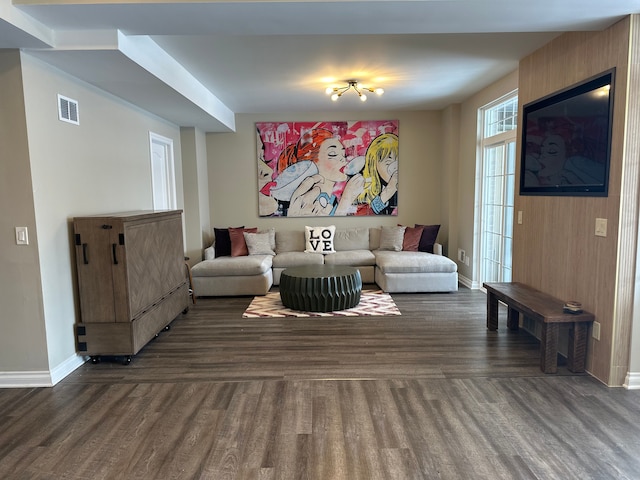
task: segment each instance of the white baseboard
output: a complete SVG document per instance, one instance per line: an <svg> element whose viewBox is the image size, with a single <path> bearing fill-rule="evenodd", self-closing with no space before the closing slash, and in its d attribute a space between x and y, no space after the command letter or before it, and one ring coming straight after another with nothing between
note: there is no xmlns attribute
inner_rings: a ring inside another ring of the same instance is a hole
<svg viewBox="0 0 640 480"><path fill-rule="evenodd" d="M55 385L82 365L87 361L88 357L77 355L73 355L59 365L54 368L51 372L51 377L52 385Z"/></svg>
<svg viewBox="0 0 640 480"><path fill-rule="evenodd" d="M0 388L22 388L45 387L52 387L71 373L85 362L87 358L77 355L73 355L50 371L36 371L0 372Z"/></svg>
<svg viewBox="0 0 640 480"><path fill-rule="evenodd" d="M626 377L623 387L624 387L629 390L633 390L640 389L640 372L629 372Z"/></svg>
<svg viewBox="0 0 640 480"><path fill-rule="evenodd" d="M468 278L462 275L458 274L458 282L470 289L479 289L480 287L477 282L475 282Z"/></svg>
<svg viewBox="0 0 640 480"><path fill-rule="evenodd" d="M23 372L0 372L0 388L20 388L43 387L49 387L53 386L50 373L49 371L25 371Z"/></svg>

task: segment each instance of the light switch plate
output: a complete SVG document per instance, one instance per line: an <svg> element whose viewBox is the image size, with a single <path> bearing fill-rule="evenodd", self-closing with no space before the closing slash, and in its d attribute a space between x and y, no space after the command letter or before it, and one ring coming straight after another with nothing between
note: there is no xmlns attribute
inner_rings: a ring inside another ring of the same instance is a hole
<svg viewBox="0 0 640 480"><path fill-rule="evenodd" d="M28 231L27 227L15 227L16 243L18 245L27 245L29 244L28 235Z"/></svg>
<svg viewBox="0 0 640 480"><path fill-rule="evenodd" d="M607 219L600 218L596 218L595 231L595 235L597 236L606 237L607 235Z"/></svg>

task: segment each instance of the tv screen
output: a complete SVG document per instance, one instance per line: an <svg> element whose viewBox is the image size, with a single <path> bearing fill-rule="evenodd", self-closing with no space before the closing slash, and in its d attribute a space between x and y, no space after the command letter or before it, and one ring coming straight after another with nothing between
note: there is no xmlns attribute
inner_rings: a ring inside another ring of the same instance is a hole
<svg viewBox="0 0 640 480"><path fill-rule="evenodd" d="M610 70L598 76L559 92L527 104L523 108L521 154L520 195L607 196L608 191L614 76L615 70Z"/></svg>

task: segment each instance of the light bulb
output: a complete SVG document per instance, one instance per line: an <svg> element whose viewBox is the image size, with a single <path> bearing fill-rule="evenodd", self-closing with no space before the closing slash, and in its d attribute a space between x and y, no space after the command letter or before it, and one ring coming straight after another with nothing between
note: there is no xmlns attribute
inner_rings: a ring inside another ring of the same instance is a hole
<svg viewBox="0 0 640 480"><path fill-rule="evenodd" d="M335 92L332 96L331 94L331 100L333 101L337 101L339 97L340 96L336 93Z"/></svg>
<svg viewBox="0 0 640 480"><path fill-rule="evenodd" d="M378 95L382 95L384 93L384 89L382 88L377 88L376 87L375 92Z"/></svg>
<svg viewBox="0 0 640 480"><path fill-rule="evenodd" d="M330 95L334 90L334 88L332 87L327 87L326 91L325 91L327 95Z"/></svg>
<svg viewBox="0 0 640 480"><path fill-rule="evenodd" d="M361 94L360 96L360 100L363 102L364 102L368 99L367 98L365 94Z"/></svg>

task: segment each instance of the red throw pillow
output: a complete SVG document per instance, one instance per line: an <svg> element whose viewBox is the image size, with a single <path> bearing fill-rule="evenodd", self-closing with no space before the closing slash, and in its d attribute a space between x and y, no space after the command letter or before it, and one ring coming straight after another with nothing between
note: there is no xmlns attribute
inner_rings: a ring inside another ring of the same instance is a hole
<svg viewBox="0 0 640 480"><path fill-rule="evenodd" d="M406 227L403 240L403 244L402 251L418 251L419 243L422 235L423 227Z"/></svg>
<svg viewBox="0 0 640 480"><path fill-rule="evenodd" d="M244 237L243 232L253 233L257 233L257 227L251 228L229 228L229 233L231 244L231 257L242 256L248 256L248 249Z"/></svg>
<svg viewBox="0 0 640 480"><path fill-rule="evenodd" d="M229 232L229 228L214 228L214 233L215 257L226 256L231 256L231 242ZM233 227L236 228L244 228L244 226L239 227Z"/></svg>

